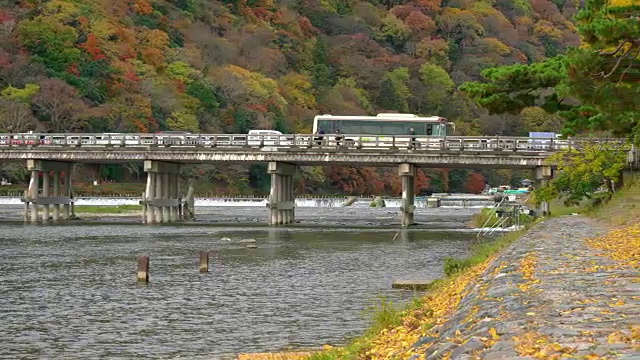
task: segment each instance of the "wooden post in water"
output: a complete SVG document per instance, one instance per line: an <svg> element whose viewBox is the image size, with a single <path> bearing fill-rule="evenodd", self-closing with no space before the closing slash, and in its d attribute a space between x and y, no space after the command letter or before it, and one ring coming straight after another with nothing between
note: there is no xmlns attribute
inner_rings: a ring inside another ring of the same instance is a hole
<svg viewBox="0 0 640 360"><path fill-rule="evenodd" d="M148 283L149 281L149 257L145 255L139 258L138 262L138 266L137 281L140 282Z"/></svg>
<svg viewBox="0 0 640 360"><path fill-rule="evenodd" d="M209 262L209 252L207 251L201 251L200 254L200 262L199 269L200 273L206 273L208 272Z"/></svg>

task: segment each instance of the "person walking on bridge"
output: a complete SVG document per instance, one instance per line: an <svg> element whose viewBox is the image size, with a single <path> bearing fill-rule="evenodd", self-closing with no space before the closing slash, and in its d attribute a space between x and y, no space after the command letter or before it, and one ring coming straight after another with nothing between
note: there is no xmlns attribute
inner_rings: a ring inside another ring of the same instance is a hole
<svg viewBox="0 0 640 360"><path fill-rule="evenodd" d="M409 131L409 135L411 135L412 136L410 140L409 149L415 149L417 144L416 143L416 136L415 138L416 133L414 129L415 128L410 128Z"/></svg>
<svg viewBox="0 0 640 360"><path fill-rule="evenodd" d="M321 146L323 142L324 136L318 136L313 139L315 140L317 145L320 146ZM325 134L325 131L322 129L321 129L317 131L316 134L321 135Z"/></svg>

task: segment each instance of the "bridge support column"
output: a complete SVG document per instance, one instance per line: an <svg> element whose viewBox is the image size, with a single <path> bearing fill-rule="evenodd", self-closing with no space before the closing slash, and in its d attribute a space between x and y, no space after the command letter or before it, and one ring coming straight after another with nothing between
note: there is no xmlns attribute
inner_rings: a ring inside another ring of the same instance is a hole
<svg viewBox="0 0 640 360"><path fill-rule="evenodd" d="M553 171L552 167L548 166L541 166L543 167L538 167L534 169L536 182L536 187L543 187L547 185L549 181L553 176ZM539 204L538 212L542 214L542 216L546 216L550 215L550 209L548 201L544 201Z"/></svg>
<svg viewBox="0 0 640 360"><path fill-rule="evenodd" d="M401 223L402 227L407 227L413 225L414 223L415 198L414 189L416 170L415 164L403 163L399 165L399 175L402 181L402 203L401 210Z"/></svg>
<svg viewBox="0 0 640 360"><path fill-rule="evenodd" d="M293 176L296 170L296 165L278 162L268 162L268 172L271 176L271 190L267 206L269 207L269 225L289 224L295 222L295 199L293 181Z"/></svg>
<svg viewBox="0 0 640 360"><path fill-rule="evenodd" d="M150 224L155 223L166 223L178 220L177 216L181 201L179 191L179 164L147 160L144 163L144 171L147 172L147 182L145 192L141 202L143 207L143 221Z"/></svg>
<svg viewBox="0 0 640 360"><path fill-rule="evenodd" d="M60 205L64 206L64 212L61 218L65 219L70 219L69 208L73 206L73 201L71 195L71 180L72 164L68 163L38 160L27 160L27 169L31 171L31 177L29 187L22 201L25 202L25 221L31 221L31 223L38 223L39 213L39 205L43 205L42 223L49 223L51 212L51 205L53 205L53 215L51 219L55 222L61 220ZM42 173L42 195L40 197L40 174ZM64 173L64 186L61 180L61 173ZM61 191L62 186L64 189L64 195Z"/></svg>

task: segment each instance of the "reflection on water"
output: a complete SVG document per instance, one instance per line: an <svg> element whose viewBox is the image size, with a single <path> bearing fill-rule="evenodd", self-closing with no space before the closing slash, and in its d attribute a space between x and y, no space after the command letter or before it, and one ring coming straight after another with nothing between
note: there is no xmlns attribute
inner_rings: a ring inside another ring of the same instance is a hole
<svg viewBox="0 0 640 360"><path fill-rule="evenodd" d="M391 290L390 285L394 278L435 278L441 276L444 256L463 256L468 249L470 234L451 232L430 232L386 230L239 228L190 226L94 225L31 226L0 224L0 325L0 357L77 358L114 356L123 357L161 357L214 358L242 351L272 351L287 347L313 347L325 344L339 344L368 326L362 311L381 294L396 300L411 298L411 292ZM143 253L150 256L150 284L141 286L135 282L136 258ZM198 252L212 249L209 274L198 274ZM255 239L258 249L247 249L241 239Z"/></svg>

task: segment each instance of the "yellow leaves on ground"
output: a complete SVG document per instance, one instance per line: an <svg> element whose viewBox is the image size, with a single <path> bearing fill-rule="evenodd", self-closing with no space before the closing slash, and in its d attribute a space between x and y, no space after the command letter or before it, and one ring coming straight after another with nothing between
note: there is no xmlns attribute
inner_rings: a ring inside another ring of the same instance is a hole
<svg viewBox="0 0 640 360"><path fill-rule="evenodd" d="M640 268L640 225L636 224L631 226L613 230L604 236L599 238L593 238L586 241L588 246L605 251L607 256L625 266L630 266L634 268Z"/></svg>
<svg viewBox="0 0 640 360"><path fill-rule="evenodd" d="M477 265L452 280L425 297L422 308L411 312L404 319L403 324L429 324L438 325L442 324L452 315L467 292L465 290L469 284L473 283L486 270L490 261ZM407 359L414 354L424 354L430 343L416 349L410 349L411 345L424 336L438 336L438 334L430 333L421 327L412 326L408 327L402 325L391 329L381 331L372 342L372 347L366 354L366 359L374 360L391 359Z"/></svg>
<svg viewBox="0 0 640 360"><path fill-rule="evenodd" d="M527 280L527 283L519 284L518 287L521 291L528 291L532 286L540 281L534 277L535 270L537 261L537 255L534 253L529 253L521 260L520 265L520 269L523 275L523 279Z"/></svg>
<svg viewBox="0 0 640 360"><path fill-rule="evenodd" d="M640 350L640 325L635 325L627 329L618 330L610 334L607 338L608 344L620 343L624 343L629 344Z"/></svg>
<svg viewBox="0 0 640 360"><path fill-rule="evenodd" d="M514 336L513 339L515 343L515 348L518 353L523 356L530 356L539 359L549 359L549 360L562 358L569 354L575 352L575 349L564 347L557 343L551 342L549 337L544 335L532 332L523 334L522 336Z"/></svg>
<svg viewBox="0 0 640 360"><path fill-rule="evenodd" d="M312 353L310 352L283 352L281 353L264 353L242 354L238 354L237 360L300 360L308 358Z"/></svg>

